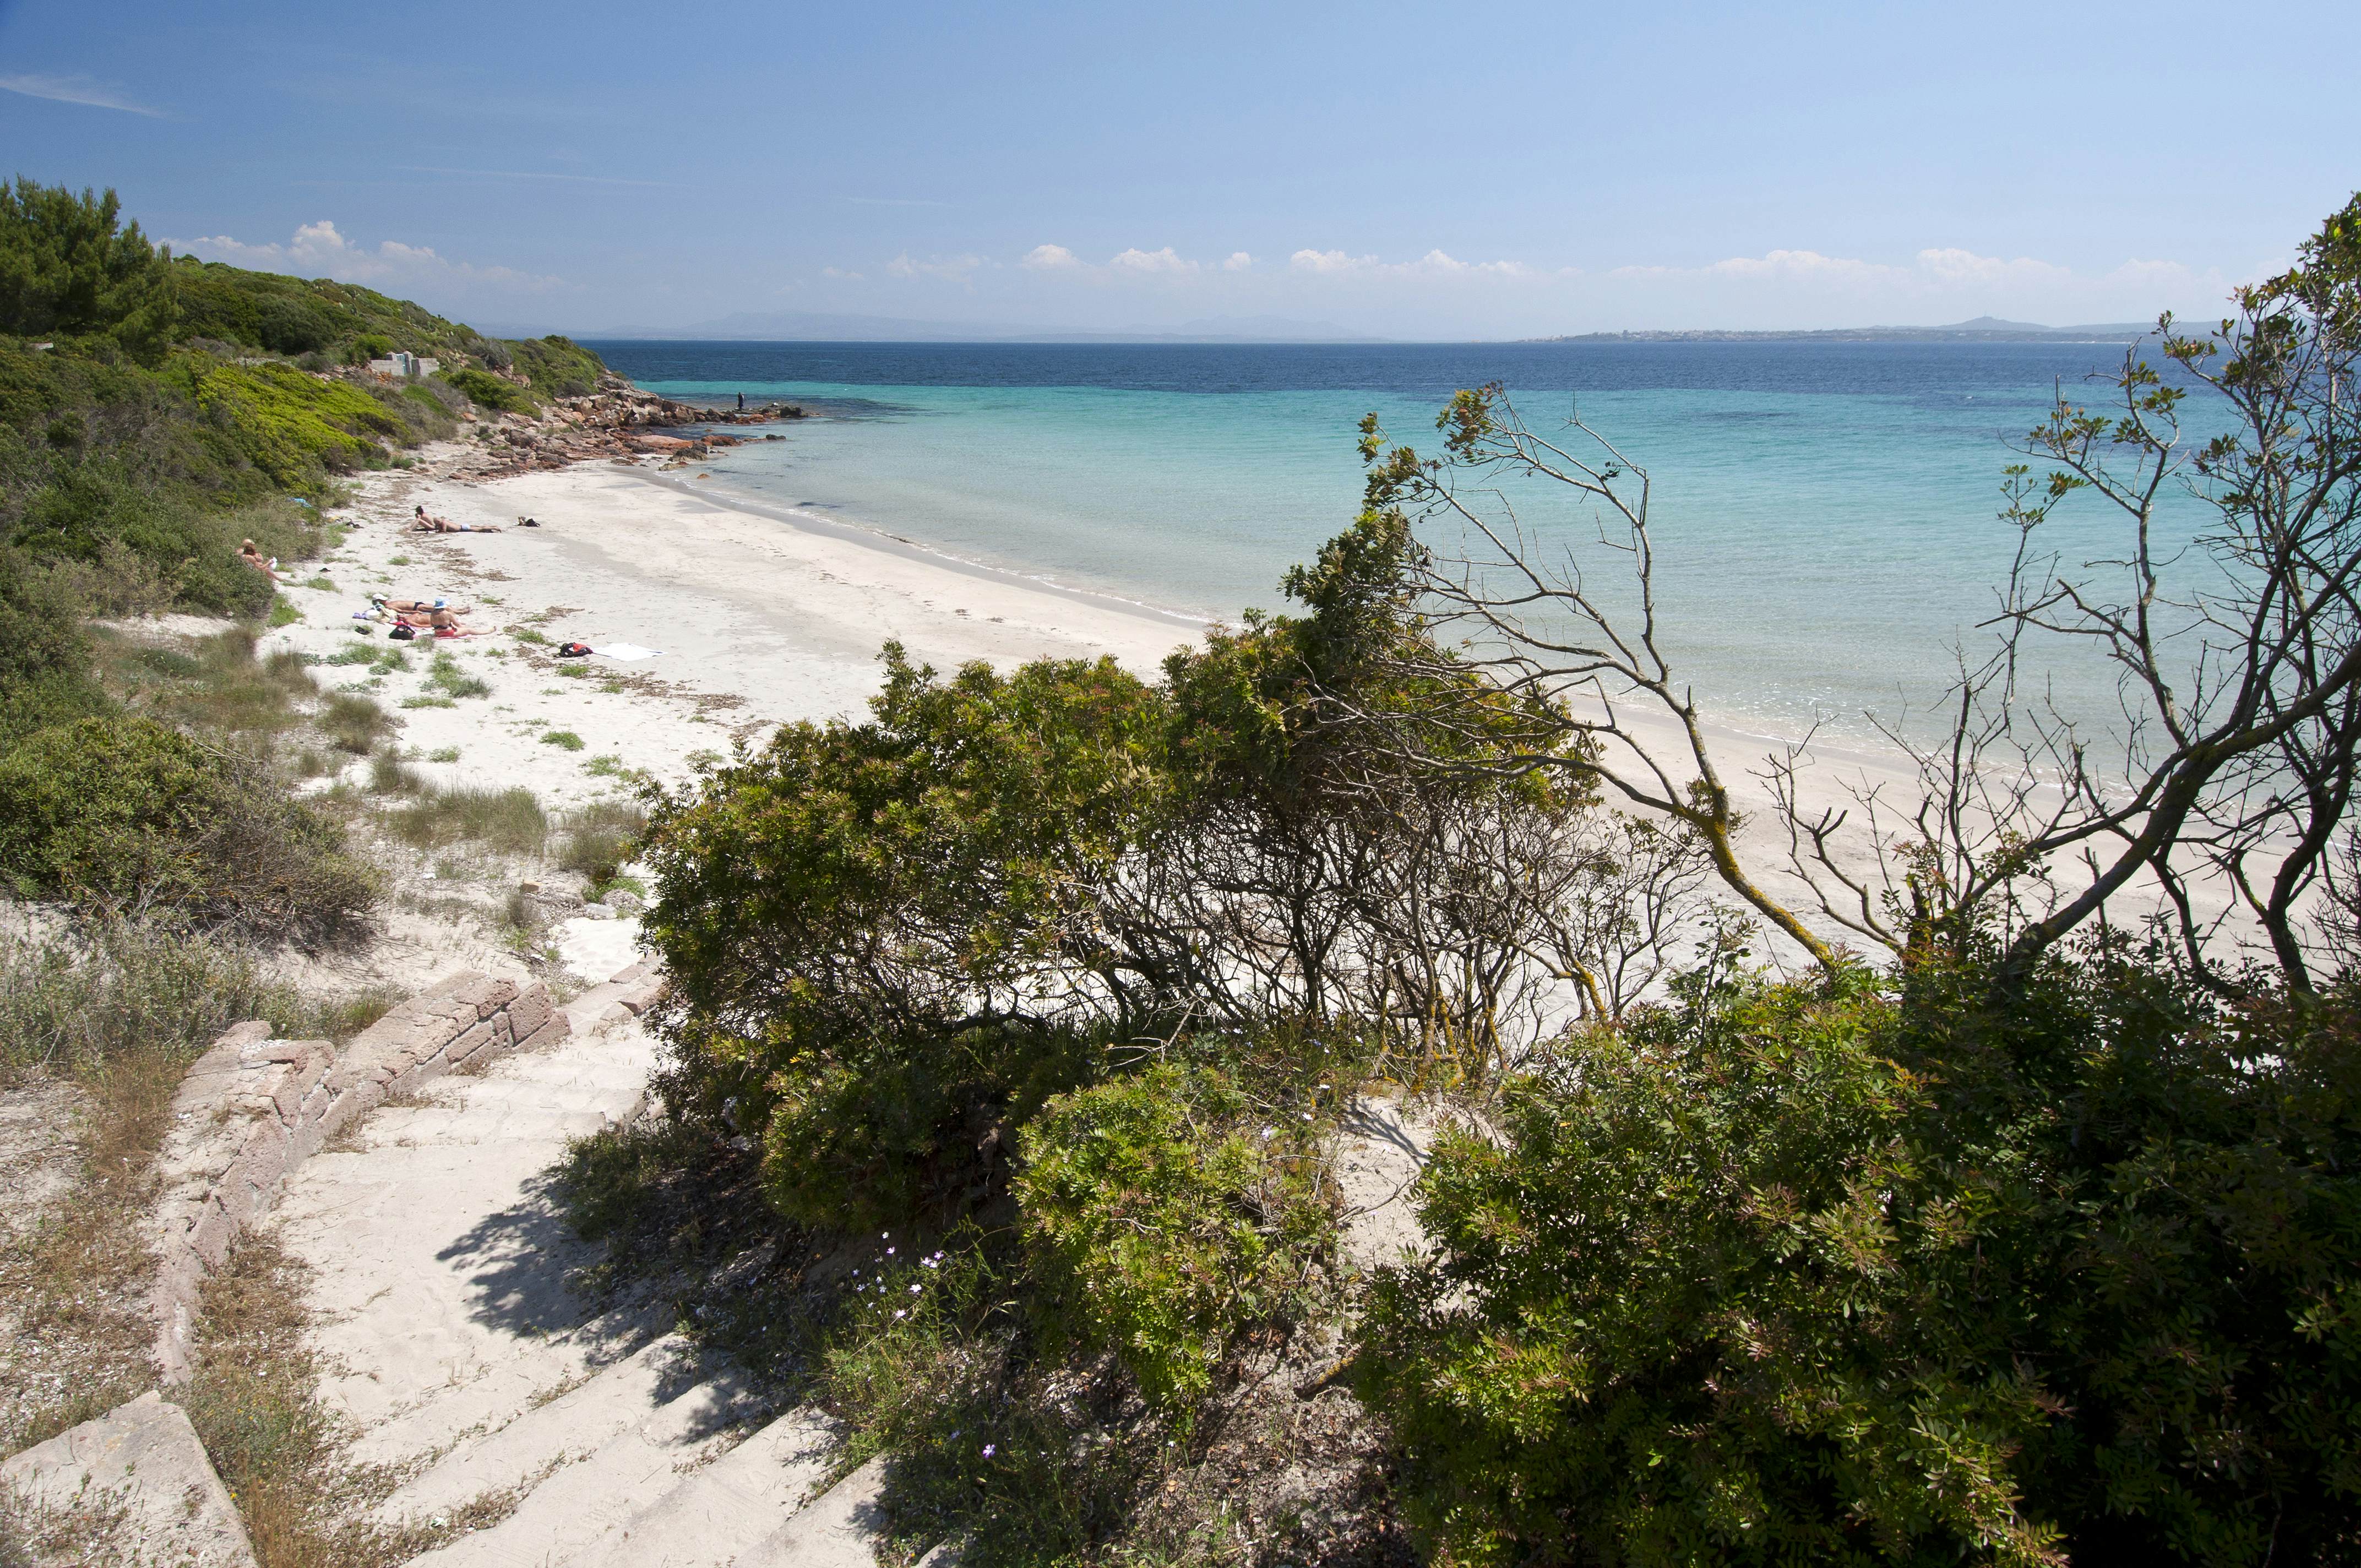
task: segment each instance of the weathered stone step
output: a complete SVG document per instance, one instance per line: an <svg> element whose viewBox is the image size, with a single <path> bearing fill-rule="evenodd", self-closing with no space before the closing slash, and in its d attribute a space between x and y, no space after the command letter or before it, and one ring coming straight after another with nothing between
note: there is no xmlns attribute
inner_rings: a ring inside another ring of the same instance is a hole
<svg viewBox="0 0 2361 1568"><path fill-rule="evenodd" d="M718 1463L739 1440L746 1400L736 1380L718 1379L701 1384L626 1423L593 1452L546 1475L505 1520L413 1561L435 1568L542 1568L550 1564L572 1564L610 1534L682 1485L700 1463Z"/></svg>
<svg viewBox="0 0 2361 1568"><path fill-rule="evenodd" d="M684 1340L667 1334L598 1373L579 1387L524 1412L498 1430L467 1442L391 1494L376 1509L377 1519L387 1524L442 1514L483 1496L517 1487L534 1487L560 1466L595 1453L617 1435L646 1419L653 1409L697 1385Z"/></svg>
<svg viewBox="0 0 2361 1568"><path fill-rule="evenodd" d="M879 1508L885 1461L883 1454L867 1462L819 1497L800 1509L782 1526L738 1557L732 1568L873 1568L884 1528Z"/></svg>
<svg viewBox="0 0 2361 1568"><path fill-rule="evenodd" d="M809 1492L825 1475L839 1436L836 1424L818 1413L800 1409L777 1419L714 1462L685 1476L664 1495L609 1532L596 1545L567 1564L573 1568L730 1568L746 1550L771 1533L804 1504Z"/></svg>
<svg viewBox="0 0 2361 1568"><path fill-rule="evenodd" d="M315 1345L335 1370L321 1391L360 1431L351 1456L365 1463L405 1464L445 1449L471 1431L506 1426L544 1391L577 1379L644 1337L643 1312L599 1313L570 1289L566 1274L597 1255L569 1233L547 1190L546 1172L564 1157L567 1140L627 1117L640 1102L655 1047L635 1023L631 1030L569 1041L558 1052L513 1054L481 1076L446 1078L425 1091L425 1103L379 1107L347 1146L313 1155L280 1201L281 1237L311 1270Z"/></svg>
<svg viewBox="0 0 2361 1568"><path fill-rule="evenodd" d="M85 1550L106 1553L85 1561L171 1565L175 1568L253 1568L256 1561L238 1513L183 1410L152 1391L0 1463L0 1484L39 1508L65 1515L105 1539L86 1541ZM0 1541L0 1556L16 1563L16 1542Z"/></svg>

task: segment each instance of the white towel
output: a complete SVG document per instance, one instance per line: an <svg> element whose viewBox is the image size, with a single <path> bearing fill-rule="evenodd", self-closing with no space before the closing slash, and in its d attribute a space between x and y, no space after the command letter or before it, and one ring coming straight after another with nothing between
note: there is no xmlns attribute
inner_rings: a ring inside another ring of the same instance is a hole
<svg viewBox="0 0 2361 1568"><path fill-rule="evenodd" d="M596 646L593 650L594 654L624 662L636 662L658 656L661 651L653 650L629 643L613 643Z"/></svg>

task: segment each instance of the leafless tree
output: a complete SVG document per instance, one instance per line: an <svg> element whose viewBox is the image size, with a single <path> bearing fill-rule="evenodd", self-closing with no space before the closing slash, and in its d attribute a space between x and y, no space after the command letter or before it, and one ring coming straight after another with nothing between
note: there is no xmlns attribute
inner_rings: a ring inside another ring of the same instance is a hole
<svg viewBox="0 0 2361 1568"><path fill-rule="evenodd" d="M2109 382L2113 407L2095 412L2061 394L2026 447L2047 466L2008 468L2004 518L2018 532L1988 658L1962 661L1942 742L1927 747L1896 720L1884 730L1917 764L1914 789L1863 789L1842 809L1807 805L1808 744L1768 758L1765 773L1818 921L1895 952L1997 932L2006 981L2138 883L2194 971L2217 987L2235 984L2226 925L2250 920L2291 989L2312 987L2302 913L2330 873L2361 754L2361 440L2351 385L2361 330L2361 201L2309 241L2298 269L2235 294L2235 313L2205 335L2158 323L2161 371L2135 345ZM1444 454L1425 459L1364 422L1371 512L1399 517L1424 543L1411 560L1439 636L1533 716L1525 747L1477 764L1494 772L1586 769L1641 815L1692 832L1724 885L1827 968L1843 962L1839 950L1741 861L1731 795L1708 743L1695 695L1663 651L1646 473L1576 414L1549 436L1534 431L1498 387L1461 392L1439 420ZM2046 642L2096 652L2119 674L2115 715L2070 712L2036 675ZM2095 498L2121 521L2121 550L2072 564L2048 543L2059 508ZM1518 499L1541 489L1588 505L1597 526L1583 546L1548 548L1519 515ZM2166 509L2185 496L2210 520L2191 539L2169 534ZM1445 701L1416 717L1446 734L1474 722ZM2202 394L2209 436L2184 433L2184 404ZM1595 578L1593 554L1619 566Z"/></svg>

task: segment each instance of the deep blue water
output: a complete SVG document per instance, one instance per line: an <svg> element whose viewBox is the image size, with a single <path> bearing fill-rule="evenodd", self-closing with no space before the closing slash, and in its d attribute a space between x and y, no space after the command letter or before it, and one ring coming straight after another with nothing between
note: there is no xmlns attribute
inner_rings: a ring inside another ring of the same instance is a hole
<svg viewBox="0 0 2361 1568"><path fill-rule="evenodd" d="M1279 604L1278 576L1351 520L1361 496L1355 423L1374 410L1395 438L1432 446L1433 413L1456 388L1501 381L1538 429L1559 424L1573 409L1652 474L1666 641L1710 708L1735 721L1790 732L1817 717L1861 736L1864 709L1889 715L1939 695L1959 642L1976 650L2015 535L1995 519L2003 468L2062 384L2078 398L2106 395L2085 378L2121 364L2122 347L2099 344L1669 344L1323 345L769 344L611 342L593 345L620 374L675 395L795 399L828 416L781 428L787 440L738 449L711 465L717 484L887 532L989 565L1214 618ZM1591 519L1565 498L1523 487L1512 494L1524 523L1543 541L1597 557ZM2055 526L2056 543L2076 561L2113 552L2113 523L2085 507ZM2069 658L2056 672L2078 703L2104 707L2108 672Z"/></svg>

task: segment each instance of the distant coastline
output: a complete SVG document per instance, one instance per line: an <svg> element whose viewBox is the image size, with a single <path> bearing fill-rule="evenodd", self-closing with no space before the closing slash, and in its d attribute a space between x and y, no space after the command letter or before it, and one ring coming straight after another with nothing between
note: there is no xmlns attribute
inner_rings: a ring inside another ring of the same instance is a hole
<svg viewBox="0 0 2361 1568"><path fill-rule="evenodd" d="M2154 332L2153 323L2089 324L2060 327L1982 317L1962 323L1935 326L1884 326L1806 330L1677 329L1605 332L1518 340L1533 343L1591 344L1612 343L1871 342L1875 343L2132 343Z"/></svg>

